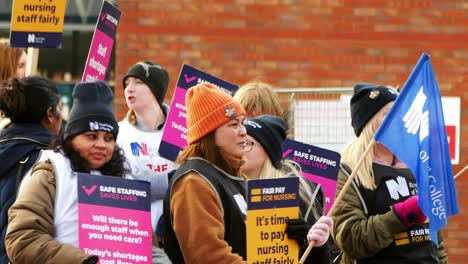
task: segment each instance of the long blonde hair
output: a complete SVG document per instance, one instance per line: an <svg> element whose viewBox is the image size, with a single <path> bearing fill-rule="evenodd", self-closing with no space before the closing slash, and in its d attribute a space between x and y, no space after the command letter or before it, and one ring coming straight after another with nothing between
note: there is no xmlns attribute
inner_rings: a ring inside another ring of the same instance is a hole
<svg viewBox="0 0 468 264"><path fill-rule="evenodd" d="M284 114L282 109L279 103L279 99L273 90L271 85L260 81L252 81L242 86L241 86L234 96L234 100L238 101L248 114L253 115L253 114L258 115L268 114L284 118Z"/></svg>
<svg viewBox="0 0 468 264"><path fill-rule="evenodd" d="M382 109L377 112L364 127L359 137L356 138L349 144L343 149L341 156L341 162L349 166L351 170L354 170L356 165L363 154L365 150L373 138L376 131L376 120L383 117L385 113ZM370 190L375 190L376 186L374 174L372 167L373 160L374 154L374 147L369 152L365 158L363 163L360 167L357 172L356 179L357 183Z"/></svg>
<svg viewBox="0 0 468 264"><path fill-rule="evenodd" d="M310 185L305 178L301 176L300 170L300 166L295 162L290 160L284 160L280 162L279 168L275 168L271 162L269 158L265 160L265 161L258 179L267 179L289 177L299 177L299 195L301 199L305 204L309 208L312 204L312 212L315 219L318 219L320 216L316 209L315 204L311 199L313 192Z"/></svg>
<svg viewBox="0 0 468 264"><path fill-rule="evenodd" d="M273 91L273 87L271 85L258 80L254 80L247 83L239 88L234 95L233 98L245 109L247 117L251 117L263 115L267 114L276 116L281 118L285 121L288 126L286 133L288 138L291 137L292 132L291 129L291 124L288 112L283 110L280 104L280 102L277 94Z"/></svg>

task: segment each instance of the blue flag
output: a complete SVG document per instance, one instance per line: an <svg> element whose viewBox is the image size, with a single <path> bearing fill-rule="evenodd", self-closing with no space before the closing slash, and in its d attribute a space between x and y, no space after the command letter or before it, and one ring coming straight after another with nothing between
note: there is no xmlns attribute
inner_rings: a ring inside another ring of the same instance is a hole
<svg viewBox="0 0 468 264"><path fill-rule="evenodd" d="M409 167L415 176L417 181L419 200L419 206L429 219L429 231L431 240L437 245L437 231L446 225L448 216L458 214L458 203L455 190L453 174L449 152L447 138L440 93L435 78L429 56L424 52L392 107L374 137L376 141L384 145Z"/></svg>

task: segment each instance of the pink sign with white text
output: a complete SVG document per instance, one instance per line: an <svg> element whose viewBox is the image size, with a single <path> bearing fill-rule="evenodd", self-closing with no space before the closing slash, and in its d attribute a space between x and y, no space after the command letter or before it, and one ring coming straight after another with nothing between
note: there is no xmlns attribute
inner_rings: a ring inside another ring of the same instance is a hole
<svg viewBox="0 0 468 264"><path fill-rule="evenodd" d="M97 80L105 80L108 65L110 58L114 40L110 38L102 32L98 30L95 33L93 41L90 48L88 58L84 72L82 82L91 82Z"/></svg>
<svg viewBox="0 0 468 264"><path fill-rule="evenodd" d="M164 128L162 137L159 148L159 152L160 156L172 161L175 161L179 154L179 152L187 146L187 137L186 110L185 97L188 89L198 84L204 83L208 83L212 84L221 90L232 96L238 88L238 86L228 82L188 65L184 64L181 70L174 93L173 98Z"/></svg>
<svg viewBox="0 0 468 264"><path fill-rule="evenodd" d="M173 98L171 106L171 113L177 112L170 117L172 118L168 118L166 125L178 131L178 137L174 136L163 137L167 142L176 146L187 146L187 137L186 130L187 132L186 123L186 114L185 97L188 90L182 89L176 89Z"/></svg>
<svg viewBox="0 0 468 264"><path fill-rule="evenodd" d="M149 182L80 173L78 177L78 185L79 247L88 254L99 256L99 263L136 263L152 263L152 231L150 205L150 193Z"/></svg>
<svg viewBox="0 0 468 264"><path fill-rule="evenodd" d="M334 201L335 192L341 156L336 152L300 142L288 139L283 142L283 158L291 160L295 162L301 166L302 173L303 177L316 184L320 184L325 196L325 215L329 210Z"/></svg>
<svg viewBox="0 0 468 264"><path fill-rule="evenodd" d="M97 80L105 80L106 75L111 55L116 32L121 13L119 9L118 9L107 1L103 1L103 2L92 41L89 51L84 71L81 82L91 82Z"/></svg>

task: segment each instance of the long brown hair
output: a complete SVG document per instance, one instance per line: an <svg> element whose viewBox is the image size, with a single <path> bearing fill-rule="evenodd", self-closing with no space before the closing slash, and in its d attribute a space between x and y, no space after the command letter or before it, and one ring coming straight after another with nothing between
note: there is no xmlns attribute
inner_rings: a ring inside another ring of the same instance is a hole
<svg viewBox="0 0 468 264"><path fill-rule="evenodd" d="M187 146L179 155L176 162L180 164L184 163L188 158L195 157L199 157L204 159L208 161L219 168L223 170L227 173L235 176L239 175L240 168L243 162L242 158L236 161L229 161L224 158L215 143L215 139L214 132L212 132L207 135L199 140Z"/></svg>
<svg viewBox="0 0 468 264"><path fill-rule="evenodd" d="M14 48L10 47L7 43L1 42L0 43L0 80L7 80L15 76L17 67L18 67L18 62L22 54L25 50L21 48Z"/></svg>

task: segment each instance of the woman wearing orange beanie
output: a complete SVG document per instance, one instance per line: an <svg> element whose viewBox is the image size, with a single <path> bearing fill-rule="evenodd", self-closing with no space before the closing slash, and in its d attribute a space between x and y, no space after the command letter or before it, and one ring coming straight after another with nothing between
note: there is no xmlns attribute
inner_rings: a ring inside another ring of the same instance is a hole
<svg viewBox="0 0 468 264"><path fill-rule="evenodd" d="M166 252L174 263L242 263L246 256L246 229L245 225L246 203L244 197L245 189L243 177L238 176L245 149L246 130L244 126L244 109L227 94L209 84L199 84L189 89L186 96L188 147L181 152L176 162L182 163L171 180L164 204L165 232L164 236Z"/></svg>

